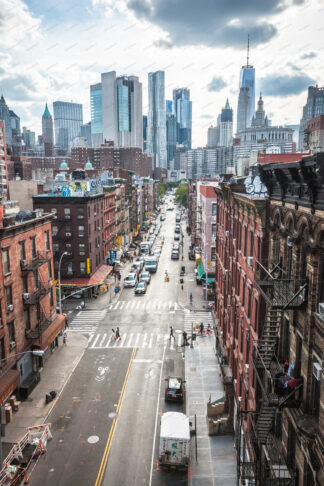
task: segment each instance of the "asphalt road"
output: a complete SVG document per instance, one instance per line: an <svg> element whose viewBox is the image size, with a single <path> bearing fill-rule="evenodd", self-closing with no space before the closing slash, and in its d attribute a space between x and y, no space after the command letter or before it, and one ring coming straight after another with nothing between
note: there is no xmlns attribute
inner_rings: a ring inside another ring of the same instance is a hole
<svg viewBox="0 0 324 486"><path fill-rule="evenodd" d="M187 473L160 471L158 467L158 455L160 416L165 411L184 411L185 404L164 403L165 378L170 375L184 377L184 361L177 345L183 330L183 310L178 302L186 298L178 285L180 268L185 262L170 260L175 224L175 211L169 211L159 234L165 236L165 241L160 259L157 273L153 275L146 294L142 296L134 296L134 289L122 289L119 299L120 305L109 309L109 299L102 305L108 309L104 318L98 325L96 334L91 337L88 348L49 418L52 425L53 439L43 460L39 462L31 478L31 485L62 485L128 486L159 485L178 486L187 483ZM111 339L111 328L119 325L122 340L116 343ZM171 324L174 328L175 340L169 339L168 335ZM170 282L163 281L166 268L170 276Z"/></svg>

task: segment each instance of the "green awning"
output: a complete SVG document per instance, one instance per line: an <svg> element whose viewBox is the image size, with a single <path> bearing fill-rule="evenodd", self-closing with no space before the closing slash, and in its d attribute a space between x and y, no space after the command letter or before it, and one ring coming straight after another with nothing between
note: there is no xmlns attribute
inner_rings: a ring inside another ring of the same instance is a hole
<svg viewBox="0 0 324 486"><path fill-rule="evenodd" d="M200 279L205 275L204 267L202 261L200 261L197 267L197 278Z"/></svg>
<svg viewBox="0 0 324 486"><path fill-rule="evenodd" d="M207 281L208 284L211 284L215 282L215 278L208 278Z"/></svg>

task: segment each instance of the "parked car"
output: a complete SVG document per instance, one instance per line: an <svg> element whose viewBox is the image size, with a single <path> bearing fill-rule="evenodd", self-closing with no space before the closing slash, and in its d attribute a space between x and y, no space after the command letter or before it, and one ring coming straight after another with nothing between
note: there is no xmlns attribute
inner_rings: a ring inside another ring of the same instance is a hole
<svg viewBox="0 0 324 486"><path fill-rule="evenodd" d="M135 294L145 294L146 292L146 283L144 281L140 281L142 282L139 282L135 289Z"/></svg>
<svg viewBox="0 0 324 486"><path fill-rule="evenodd" d="M124 280L124 288L135 287L137 283L137 277L136 273L131 273L127 275L127 276Z"/></svg>
<svg viewBox="0 0 324 486"><path fill-rule="evenodd" d="M175 241L179 241L180 239L180 235L177 233L175 233L174 238Z"/></svg>
<svg viewBox="0 0 324 486"><path fill-rule="evenodd" d="M161 253L161 252L160 248L155 248L153 251L153 255L157 257L158 258L160 257Z"/></svg>
<svg viewBox="0 0 324 486"><path fill-rule="evenodd" d="M171 257L172 260L178 260L179 258L179 251L177 250L172 250Z"/></svg>
<svg viewBox="0 0 324 486"><path fill-rule="evenodd" d="M182 402L184 398L184 394L185 388L184 386L185 382L182 378L176 377L169 377L165 380L167 381L167 386L165 392L165 400L168 401L173 401Z"/></svg>
<svg viewBox="0 0 324 486"><path fill-rule="evenodd" d="M146 283L147 285L149 284L151 279L151 275L150 272L145 272L147 271L143 272L142 273L140 276L140 281L142 281Z"/></svg>
<svg viewBox="0 0 324 486"><path fill-rule="evenodd" d="M179 243L174 243L173 246L173 250L179 250Z"/></svg>

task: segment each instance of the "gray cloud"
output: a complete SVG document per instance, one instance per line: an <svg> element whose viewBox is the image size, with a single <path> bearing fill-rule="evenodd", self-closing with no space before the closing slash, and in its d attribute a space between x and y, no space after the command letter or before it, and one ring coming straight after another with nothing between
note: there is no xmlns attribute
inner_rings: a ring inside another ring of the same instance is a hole
<svg viewBox="0 0 324 486"><path fill-rule="evenodd" d="M222 78L218 76L214 76L210 83L209 83L207 87L208 91L219 91L226 86L227 86L227 84Z"/></svg>
<svg viewBox="0 0 324 486"><path fill-rule="evenodd" d="M315 81L307 75L303 73L301 73L294 75L270 75L260 80L260 87L263 94L269 96L288 96L297 95L307 90L307 87L314 84Z"/></svg>
<svg viewBox="0 0 324 486"><path fill-rule="evenodd" d="M301 5L306 0L288 0L284 2L280 0L251 0L247 1L235 0L228 2L220 0L179 0L127 0L127 6L138 18L146 20L160 27L168 34L169 38L164 40L161 46L165 47L186 45L228 46L241 47L246 43L247 36L249 32L253 46L265 43L277 34L277 29L274 24L263 20L285 10L295 4Z"/></svg>
<svg viewBox="0 0 324 486"><path fill-rule="evenodd" d="M311 59L317 57L317 53L313 52L308 52L310 53L306 53L301 56L301 59L305 60L306 59Z"/></svg>

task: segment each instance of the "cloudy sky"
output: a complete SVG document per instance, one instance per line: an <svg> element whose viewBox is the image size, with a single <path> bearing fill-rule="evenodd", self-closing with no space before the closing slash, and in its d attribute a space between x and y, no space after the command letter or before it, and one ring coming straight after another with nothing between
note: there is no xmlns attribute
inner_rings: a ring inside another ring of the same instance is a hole
<svg viewBox="0 0 324 486"><path fill-rule="evenodd" d="M0 89L9 105L21 118L22 123L40 134L41 126L40 120L46 100L52 112L52 101L59 100L83 103L85 122L90 120L89 103L89 85L99 81L101 72L114 70L119 74L138 75L143 84L143 114L147 113L147 72L164 69L166 73L166 98L171 98L173 87L190 87L193 104L193 146L205 145L207 128L215 121L228 96L236 120L239 74L240 68L246 61L246 36L250 32L251 44L250 61L256 69L257 92L262 90L266 110L274 124L292 124L299 123L308 85L313 84L324 85L323 35L324 13L324 0L68 0L0 0Z"/></svg>

